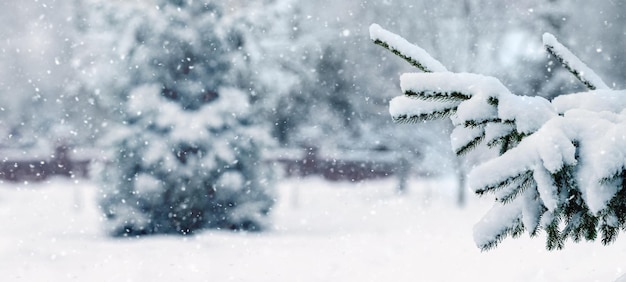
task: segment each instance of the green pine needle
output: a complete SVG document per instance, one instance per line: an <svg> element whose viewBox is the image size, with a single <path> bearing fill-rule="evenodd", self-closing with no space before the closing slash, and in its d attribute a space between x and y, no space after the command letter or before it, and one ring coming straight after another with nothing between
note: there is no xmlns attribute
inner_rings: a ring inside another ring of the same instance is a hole
<svg viewBox="0 0 626 282"><path fill-rule="evenodd" d="M456 112L456 108L446 109L441 111L437 111L425 114L413 115L401 115L392 117L392 119L395 123L404 124L413 124L428 121L436 120L452 116Z"/></svg>
<svg viewBox="0 0 626 282"><path fill-rule="evenodd" d="M452 91L454 92L432 91L424 91L416 92L412 90L407 90L403 93L408 97L415 98L423 100L429 100L447 102L461 102L467 100L471 98L471 96L460 92Z"/></svg>
<svg viewBox="0 0 626 282"><path fill-rule="evenodd" d="M507 187L513 186L517 183L523 184L527 181L524 180L532 181L532 171L529 170L521 173L513 177L510 177L494 185L490 186L483 187L475 191L478 195L482 195L489 192L495 192ZM534 182L530 182L531 184Z"/></svg>
<svg viewBox="0 0 626 282"><path fill-rule="evenodd" d="M509 191L505 194L500 196L497 200L505 205L510 203L526 190L532 187L536 190L536 186L533 178L533 174L530 170L526 173L521 175L517 178L510 182L510 184L506 185L510 187Z"/></svg>

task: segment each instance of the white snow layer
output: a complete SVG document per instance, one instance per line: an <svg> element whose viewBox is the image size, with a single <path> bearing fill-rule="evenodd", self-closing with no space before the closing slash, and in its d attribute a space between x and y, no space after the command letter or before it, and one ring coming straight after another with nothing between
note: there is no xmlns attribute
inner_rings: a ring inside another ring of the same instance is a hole
<svg viewBox="0 0 626 282"><path fill-rule="evenodd" d="M602 114L597 118L577 118L576 112L571 119L579 123L580 157L579 155L580 165L578 176L578 183L584 199L591 211L595 213L606 208L608 203L621 187L621 181L606 181L610 178L621 173L626 165L626 123L623 121L617 124L602 118Z"/></svg>
<svg viewBox="0 0 626 282"><path fill-rule="evenodd" d="M452 148L454 152L457 152L463 147L484 135L484 127L481 126L477 127L468 127L456 126L453 130L450 136Z"/></svg>
<svg viewBox="0 0 626 282"><path fill-rule="evenodd" d="M557 56L561 57L566 65L579 72L582 79L587 81L598 89L610 89L597 74L584 63L576 56L571 52L555 38L552 34L548 33L544 33L543 38L543 42L545 46L551 47Z"/></svg>
<svg viewBox="0 0 626 282"><path fill-rule="evenodd" d="M499 123L488 123L485 127L485 141L487 142L491 142L501 138L509 134L514 130L514 126L509 124Z"/></svg>
<svg viewBox="0 0 626 282"><path fill-rule="evenodd" d="M532 235L533 231L541 224L540 222L545 216L541 216L544 210L542 204L541 199L537 197L537 192L533 189L526 189L521 196L523 201L522 208L522 221L528 232ZM550 211L547 212L550 213Z"/></svg>
<svg viewBox="0 0 626 282"><path fill-rule="evenodd" d="M511 95L502 95L499 97L498 116L503 120L515 121L516 129L519 133L531 133L536 131L546 122L550 119L556 116L555 111L549 101L542 97L534 96L536 97Z"/></svg>
<svg viewBox="0 0 626 282"><path fill-rule="evenodd" d="M478 247L487 245L491 242L496 241L496 236L504 231L508 229L514 228L517 223L522 217L522 201L517 199L507 205L503 205L500 203L496 203L478 223L474 226L473 233L474 240Z"/></svg>
<svg viewBox="0 0 626 282"><path fill-rule="evenodd" d="M380 40L388 45L390 49L394 50L418 62L432 72L447 72L447 69L438 61L430 56L430 54L418 46L412 44L402 37L386 30L377 24L372 24L369 29L370 33L370 38L374 41Z"/></svg>
<svg viewBox="0 0 626 282"><path fill-rule="evenodd" d="M404 93L410 91L421 94L427 97L439 94L446 94L459 93L467 96L484 95L496 97L501 93L509 93L509 91L505 86L501 84L499 80L493 77L470 73L456 73L442 72L440 73L408 73L402 74L400 78L401 84L401 88Z"/></svg>
<svg viewBox="0 0 626 282"><path fill-rule="evenodd" d="M609 111L609 112L618 113L626 109L626 91L622 90L596 90L587 92L577 93L566 95L561 95L555 98L552 103L557 112L562 114L573 109L583 109L596 112Z"/></svg>
<svg viewBox="0 0 626 282"><path fill-rule="evenodd" d="M539 193L540 198L545 206L549 211L553 211L557 208L558 202L558 190L556 185L550 173L541 165L537 164L534 168L533 173L533 177L537 184L537 189Z"/></svg>
<svg viewBox="0 0 626 282"><path fill-rule="evenodd" d="M12 227L0 229L0 260L2 264L2 281L205 281L209 277L216 281L250 281L267 282L300 281L304 282L323 281L502 281L505 275L507 281L613 281L624 274L623 256L626 249L626 237L620 236L611 247L603 247L600 242L584 242L569 245L563 250L556 252L545 251L544 241L526 236L504 242L495 250L485 253L477 249L471 237L472 226L490 207L486 199L470 198L464 209L452 208L457 191L455 180L414 179L409 182L409 193L400 197L395 193L396 180L392 178L365 182L328 182L318 178L291 179L277 183L277 202L272 211L272 230L263 233L231 232L208 230L197 233L193 236L153 236L142 238L113 239L106 237L101 228L102 212L97 206L98 187L90 182L59 179L39 184L0 184L0 225ZM484 265L490 265L491 271L484 271Z"/></svg>

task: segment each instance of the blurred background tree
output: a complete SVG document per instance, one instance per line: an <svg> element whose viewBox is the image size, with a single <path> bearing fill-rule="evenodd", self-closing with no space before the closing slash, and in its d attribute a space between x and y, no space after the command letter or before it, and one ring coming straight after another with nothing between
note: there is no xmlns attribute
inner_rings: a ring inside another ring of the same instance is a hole
<svg viewBox="0 0 626 282"><path fill-rule="evenodd" d="M274 177L271 167L265 164L261 154L273 144L265 122L256 119L251 101L254 88L240 88L238 80L245 68L234 63L246 42L244 35L229 27L220 6L204 2L163 0L153 10L141 5L123 4L101 4L90 17L90 21L102 23L90 26L84 31L94 40L89 43L101 46L108 55L93 53L89 47L83 58L77 57L77 65L84 66L85 77L80 86L88 89L111 124L98 145L110 152L110 163L101 168L102 208L111 226L110 231L113 235L135 235L157 233L174 233L187 234L201 228L260 230L265 227L268 213L274 201L272 189ZM90 86L91 81L97 81L99 87Z"/></svg>

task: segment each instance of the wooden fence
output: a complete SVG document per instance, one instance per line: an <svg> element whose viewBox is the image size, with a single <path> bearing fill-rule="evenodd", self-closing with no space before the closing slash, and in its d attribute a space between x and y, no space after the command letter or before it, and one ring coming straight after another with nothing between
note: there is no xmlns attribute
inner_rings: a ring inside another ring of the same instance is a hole
<svg viewBox="0 0 626 282"><path fill-rule="evenodd" d="M317 175L332 181L359 181L387 177L395 175L401 178L403 173L409 173L406 169L407 164L398 158L394 152L373 150L322 152L316 148L299 148L287 150L282 149L265 157L266 161L270 163L278 163L284 170L287 177L297 177L313 175ZM67 146L57 146L52 154L36 155L29 155L25 152L19 155L0 158L0 179L14 182L33 181L42 181L54 176L59 176L85 178L89 178L89 166L93 161L104 161L94 153L87 154L81 157L71 153ZM0 156L4 155L0 151Z"/></svg>
<svg viewBox="0 0 626 282"><path fill-rule="evenodd" d="M34 156L11 156L2 158L0 162L0 179L14 182L33 181L42 181L54 176L58 176L87 178L90 159L82 159L70 158L67 146L57 146L53 153L46 157Z"/></svg>
<svg viewBox="0 0 626 282"><path fill-rule="evenodd" d="M317 148L309 148L305 149L300 149L290 153L278 153L272 160L283 165L287 176L298 176L319 175L326 179L334 181L342 180L355 181L388 177L396 174L400 172L399 167L401 163L395 153L388 151L364 150L352 151L322 152Z"/></svg>

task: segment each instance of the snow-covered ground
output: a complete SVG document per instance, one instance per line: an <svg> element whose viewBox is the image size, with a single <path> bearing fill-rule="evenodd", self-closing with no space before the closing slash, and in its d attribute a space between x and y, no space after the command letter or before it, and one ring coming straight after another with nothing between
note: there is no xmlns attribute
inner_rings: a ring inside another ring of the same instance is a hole
<svg viewBox="0 0 626 282"><path fill-rule="evenodd" d="M489 202L470 197L470 202L463 210L454 206L453 181L412 181L409 194L401 196L394 194L394 179L355 184L349 183L331 183L315 178L282 182L279 188L280 198L274 212L274 230L258 234L206 231L191 237L155 236L138 239L110 239L101 232L99 214L95 200L95 186L88 182L74 182L58 179L46 184L0 185L0 281L613 281L625 272L626 238L622 238L606 248L599 243L568 243L564 251L546 252L543 238L506 240L495 250L481 253L472 242L472 226L490 206Z"/></svg>

